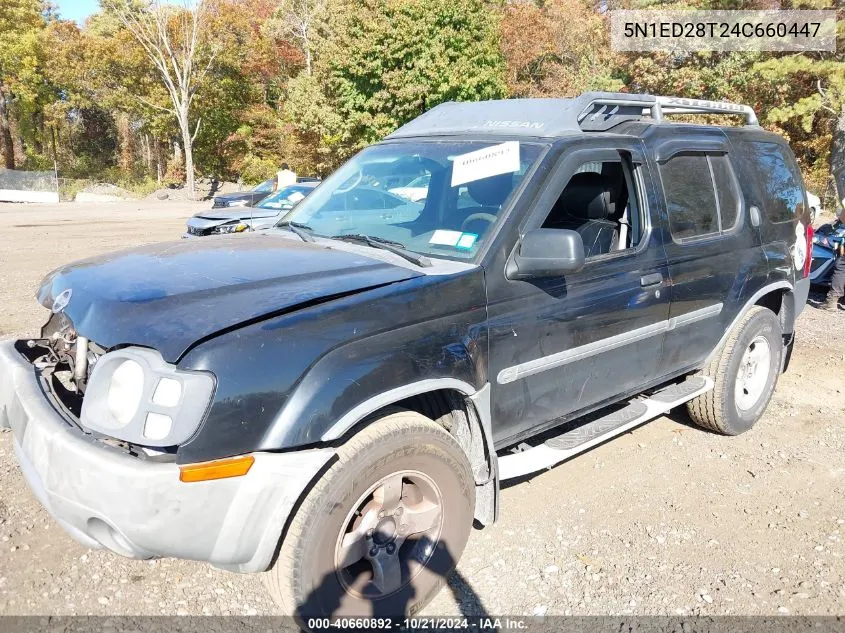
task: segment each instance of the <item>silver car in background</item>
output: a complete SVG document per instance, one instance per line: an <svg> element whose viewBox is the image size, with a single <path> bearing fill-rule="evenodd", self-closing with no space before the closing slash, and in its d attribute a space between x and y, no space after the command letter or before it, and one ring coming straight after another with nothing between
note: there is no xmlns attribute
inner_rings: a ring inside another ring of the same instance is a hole
<svg viewBox="0 0 845 633"><path fill-rule="evenodd" d="M201 212L188 219L186 231L182 237L197 237L253 231L272 227L280 218L315 189L319 182L302 182L282 188L266 197L254 207L216 208Z"/></svg>

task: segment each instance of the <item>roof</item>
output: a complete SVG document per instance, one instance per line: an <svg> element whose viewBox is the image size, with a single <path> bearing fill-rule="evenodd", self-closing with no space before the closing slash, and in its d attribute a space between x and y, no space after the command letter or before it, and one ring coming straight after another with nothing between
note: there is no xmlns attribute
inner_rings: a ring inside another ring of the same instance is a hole
<svg viewBox="0 0 845 633"><path fill-rule="evenodd" d="M604 92L589 92L572 99L512 99L471 102L449 102L438 105L390 134L387 138L393 139L437 135L461 135L500 134L523 137L556 137L577 132L604 131L626 120L641 120L646 116L660 123L664 114L712 113L741 115L745 116L749 125L756 125L757 121L752 109L745 105L670 97Z"/></svg>

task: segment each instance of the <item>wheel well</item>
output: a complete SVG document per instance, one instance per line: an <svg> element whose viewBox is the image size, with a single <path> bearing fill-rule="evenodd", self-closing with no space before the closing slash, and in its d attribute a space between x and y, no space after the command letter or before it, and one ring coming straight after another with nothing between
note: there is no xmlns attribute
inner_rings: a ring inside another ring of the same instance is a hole
<svg viewBox="0 0 845 633"><path fill-rule="evenodd" d="M784 335L791 335L794 327L794 301L791 292L785 289L777 289L764 295L757 300L756 304L769 309L778 316Z"/></svg>
<svg viewBox="0 0 845 633"><path fill-rule="evenodd" d="M466 410L467 405L464 394L454 389L441 389L409 397L390 406L397 406L417 412L437 422L447 429L451 431L454 425L453 414L456 406L461 406Z"/></svg>
<svg viewBox="0 0 845 633"><path fill-rule="evenodd" d="M454 389L439 389L410 397L395 404L396 405L419 413L437 422L453 435L466 453L471 465L477 484L482 484L489 480L491 471L488 451L477 412L474 406L464 394Z"/></svg>
<svg viewBox="0 0 845 633"><path fill-rule="evenodd" d="M773 291L762 296L755 304L772 310L775 314L779 314L782 306L784 290L781 289Z"/></svg>
<svg viewBox="0 0 845 633"><path fill-rule="evenodd" d="M409 397L391 404L378 410L367 416L368 420L376 419L382 412L390 408L399 407L417 412L443 426L457 441L467 456L472 470L476 485L476 511L475 518L480 525L489 525L496 520L498 501L498 487L495 475L496 468L495 464L496 456L492 445L487 445L480 415L470 398L458 390L445 388L431 391Z"/></svg>

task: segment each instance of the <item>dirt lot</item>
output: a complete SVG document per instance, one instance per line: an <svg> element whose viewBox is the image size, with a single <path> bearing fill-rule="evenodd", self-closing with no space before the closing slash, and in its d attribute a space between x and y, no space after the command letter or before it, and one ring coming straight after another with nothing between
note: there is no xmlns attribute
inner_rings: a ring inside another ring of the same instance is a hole
<svg viewBox="0 0 845 633"><path fill-rule="evenodd" d="M781 380L767 415L752 431L734 439L694 429L682 411L657 420L550 471L504 490L501 522L474 534L454 578L427 610L428 614L640 614L845 614L845 420L842 413L845 358L845 312L827 314L810 305L802 315L791 369ZM202 564L176 560L134 561L77 545L49 517L30 494L14 460L9 432L0 434L0 614L276 614L257 577L226 573ZM32 297L39 279L52 268L68 261L130 245L179 237L185 218L203 205L132 203L79 210L72 206L26 207L0 205L0 337L34 334L46 315Z"/></svg>

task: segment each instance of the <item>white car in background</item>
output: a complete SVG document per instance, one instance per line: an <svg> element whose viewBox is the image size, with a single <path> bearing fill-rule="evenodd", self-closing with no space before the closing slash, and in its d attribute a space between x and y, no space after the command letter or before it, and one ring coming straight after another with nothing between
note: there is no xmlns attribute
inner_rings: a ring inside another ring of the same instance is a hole
<svg viewBox="0 0 845 633"><path fill-rule="evenodd" d="M418 177L413 180L405 186L392 188L388 190L389 192L407 199L413 202L420 202L426 200L430 179L430 174L426 174Z"/></svg>
<svg viewBox="0 0 845 633"><path fill-rule="evenodd" d="M821 201L819 197L807 191L806 193L808 202L808 206L810 211L811 222L815 223L815 221L820 213L822 212Z"/></svg>

